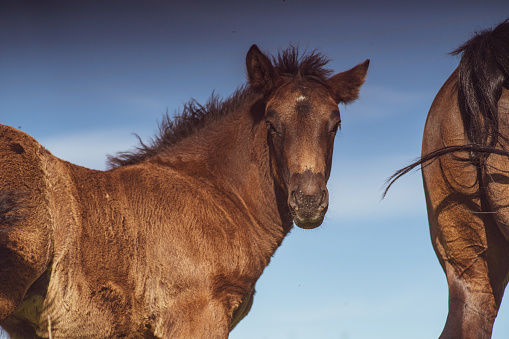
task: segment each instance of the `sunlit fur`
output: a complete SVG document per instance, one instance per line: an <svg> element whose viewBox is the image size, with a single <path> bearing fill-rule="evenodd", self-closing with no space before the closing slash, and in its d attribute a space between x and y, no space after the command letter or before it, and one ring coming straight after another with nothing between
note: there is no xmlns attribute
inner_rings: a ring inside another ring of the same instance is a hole
<svg viewBox="0 0 509 339"><path fill-rule="evenodd" d="M421 164L433 246L446 275L449 287L449 311L446 323L440 338L474 339L486 339L491 337L493 326L509 276L509 146L509 31L509 21L505 21L494 29L480 32L454 52L463 56L458 67L445 83L435 98L428 115L424 133L421 159L396 173L393 181Z"/></svg>
<svg viewBox="0 0 509 339"><path fill-rule="evenodd" d="M324 199L317 203L311 195L317 183L323 187L330 172L335 125L339 120L338 102L355 100L366 75L368 62L328 78L329 72L323 69L326 60L317 54L301 57L294 48L281 52L276 65L254 45L247 54L246 61L249 83L224 102L214 97L203 106L191 101L175 119L165 118L155 139L133 152L110 157L111 169L107 171L90 170L56 158L30 136L12 127L0 125L0 323L12 338L120 338L225 339L232 328L248 313L252 305L256 282L295 221L305 227L318 225L317 213L323 219ZM297 91L305 87L310 109L300 118L295 105ZM305 177L295 173L300 161L320 172ZM313 160L307 159L310 148L319 155ZM293 202L288 195L296 190L301 193ZM269 124L269 105L272 122L276 127Z"/></svg>

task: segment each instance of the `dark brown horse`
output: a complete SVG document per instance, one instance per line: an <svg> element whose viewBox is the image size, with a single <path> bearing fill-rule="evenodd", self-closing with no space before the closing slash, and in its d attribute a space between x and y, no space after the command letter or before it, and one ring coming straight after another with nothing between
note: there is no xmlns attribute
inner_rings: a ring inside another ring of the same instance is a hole
<svg viewBox="0 0 509 339"><path fill-rule="evenodd" d="M509 276L509 84L509 20L494 29L480 32L453 53L463 55L456 71L451 75L437 95L430 109L424 132L421 160L394 174L394 180L421 164L432 242L436 253L446 275L449 287L449 313L441 338L490 338L493 326Z"/></svg>
<svg viewBox="0 0 509 339"><path fill-rule="evenodd" d="M81 337L108 338L227 338L229 332L248 312L252 303L255 283L294 222L301 228L313 228L321 225L328 206L327 182L331 168L334 138L341 121L337 103L348 103L356 99L368 68L368 60L350 70L333 76L324 67L328 60L318 53L301 56L291 47L272 60L253 46L247 55L248 84L222 103L214 97L204 107L191 101L174 120L165 117L159 134L150 145L141 144L137 151L110 158L111 169L103 172L86 169L56 158L27 134L7 126L0 126L0 323L13 338L73 338Z"/></svg>

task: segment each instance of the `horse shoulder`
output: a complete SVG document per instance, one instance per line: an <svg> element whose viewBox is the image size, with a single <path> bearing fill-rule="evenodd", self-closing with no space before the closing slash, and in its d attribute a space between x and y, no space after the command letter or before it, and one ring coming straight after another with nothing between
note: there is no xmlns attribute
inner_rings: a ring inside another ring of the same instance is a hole
<svg viewBox="0 0 509 339"><path fill-rule="evenodd" d="M145 216L146 220L139 222L148 228L145 232L145 241L151 245L147 247L145 269L140 275L146 288L145 300L151 300L150 309L159 309L165 322L188 317L190 324L197 323L200 312L215 312L222 317L239 318L247 313L250 295L263 268L259 263L253 264L253 238L249 233L253 221L247 212L242 200L233 192L211 179L193 175L178 169L150 164L144 164L122 170L122 176L131 178L125 191L129 194L143 195L143 200L135 199L143 206L131 207L138 211L151 210L150 214ZM200 311L203 300L208 300L214 308L206 307ZM234 311L242 306L242 315ZM169 302L174 306L169 310L166 306Z"/></svg>

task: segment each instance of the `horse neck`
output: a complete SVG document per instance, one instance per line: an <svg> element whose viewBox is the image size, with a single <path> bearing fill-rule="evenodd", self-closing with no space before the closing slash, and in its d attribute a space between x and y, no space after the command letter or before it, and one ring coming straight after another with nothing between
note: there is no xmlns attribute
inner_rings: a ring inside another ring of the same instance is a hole
<svg viewBox="0 0 509 339"><path fill-rule="evenodd" d="M263 118L265 105L260 98L253 97L234 112L228 114L188 138L171 150L170 158L173 163L172 167L182 169L194 177L198 177L208 180L225 192L232 195L235 200L240 200L259 228L254 231L269 234L279 244L291 228L292 220L288 209L286 192L275 183L270 158L270 152L267 142L267 129Z"/></svg>

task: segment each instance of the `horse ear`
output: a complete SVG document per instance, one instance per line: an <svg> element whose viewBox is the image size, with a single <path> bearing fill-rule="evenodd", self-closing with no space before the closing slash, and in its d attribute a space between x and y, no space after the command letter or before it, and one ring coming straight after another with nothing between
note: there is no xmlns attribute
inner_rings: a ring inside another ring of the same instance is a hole
<svg viewBox="0 0 509 339"><path fill-rule="evenodd" d="M246 64L249 82L252 88L267 95L276 87L280 80L280 77L277 71L270 61L259 49L256 45L252 45L246 56Z"/></svg>
<svg viewBox="0 0 509 339"><path fill-rule="evenodd" d="M333 98L338 104L341 102L346 104L351 102L358 98L359 94L360 86L364 83L370 61L368 58L366 61L345 72L338 73L326 81L331 89Z"/></svg>

